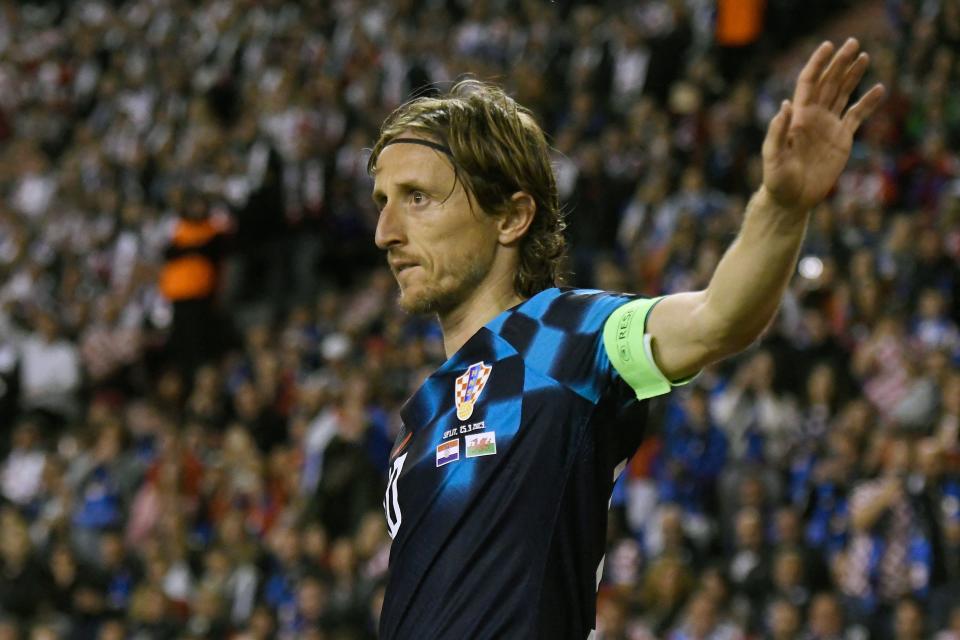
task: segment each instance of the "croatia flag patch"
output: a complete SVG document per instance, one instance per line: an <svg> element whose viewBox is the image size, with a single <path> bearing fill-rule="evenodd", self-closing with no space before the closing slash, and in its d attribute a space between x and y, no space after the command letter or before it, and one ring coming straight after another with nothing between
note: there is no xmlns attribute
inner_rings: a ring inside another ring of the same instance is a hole
<svg viewBox="0 0 960 640"><path fill-rule="evenodd" d="M452 462L459 460L459 440L458 438L439 444L436 449L436 466L440 467Z"/></svg>

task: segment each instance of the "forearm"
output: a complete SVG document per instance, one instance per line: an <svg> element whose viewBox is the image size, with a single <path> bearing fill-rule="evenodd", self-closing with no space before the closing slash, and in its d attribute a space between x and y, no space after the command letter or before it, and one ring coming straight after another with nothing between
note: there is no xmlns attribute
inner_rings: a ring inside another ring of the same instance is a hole
<svg viewBox="0 0 960 640"><path fill-rule="evenodd" d="M740 351L754 341L770 322L776 312L794 269L804 237L809 217L808 213L787 210L776 204L762 188L750 199L739 235L720 261L705 292L704 301L704 317L716 325L713 334L723 336L720 350L727 353Z"/></svg>
<svg viewBox="0 0 960 640"><path fill-rule="evenodd" d="M806 212L794 212L778 207L762 188L750 199L739 235L720 261L707 288L700 291L667 295L651 312L646 328L652 337L653 356L661 371L670 381L686 378L710 364L743 350L757 338L775 314L796 262L809 217Z"/></svg>
<svg viewBox="0 0 960 640"><path fill-rule="evenodd" d="M854 532L867 533L872 528L887 509L887 505L883 503L866 505L851 515L851 525Z"/></svg>
<svg viewBox="0 0 960 640"><path fill-rule="evenodd" d="M854 531L864 533L868 532L887 511L894 503L896 496L890 493L882 493L874 499L860 504L855 508L851 510L851 526Z"/></svg>
<svg viewBox="0 0 960 640"><path fill-rule="evenodd" d="M837 52L831 43L823 42L802 69L792 101L784 100L769 126L762 148L764 186L751 200L738 238L724 256L705 290L667 295L651 311L646 325L653 358L666 379L675 380L686 378L708 365L744 349L759 336L775 314L798 257L812 206L822 201L837 180L849 156L853 136L865 117L874 111L883 96L883 86L876 85L851 107L844 108L867 67L868 59L854 39L849 39ZM776 205L772 193L780 203L795 203L794 211Z"/></svg>

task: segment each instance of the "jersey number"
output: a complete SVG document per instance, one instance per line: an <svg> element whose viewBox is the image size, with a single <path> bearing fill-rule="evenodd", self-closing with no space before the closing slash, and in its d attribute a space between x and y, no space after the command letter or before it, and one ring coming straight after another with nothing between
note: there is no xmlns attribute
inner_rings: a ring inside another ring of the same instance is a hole
<svg viewBox="0 0 960 640"><path fill-rule="evenodd" d="M398 497L398 480L406 458L409 452L395 458L390 472L383 506L385 511L389 534L392 540L398 531L401 524L402 520Z"/></svg>

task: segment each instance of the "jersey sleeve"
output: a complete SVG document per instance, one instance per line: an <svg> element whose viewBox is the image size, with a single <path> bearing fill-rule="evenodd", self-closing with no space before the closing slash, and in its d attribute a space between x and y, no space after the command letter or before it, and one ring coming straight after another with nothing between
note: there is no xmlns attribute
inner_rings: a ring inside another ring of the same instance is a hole
<svg viewBox="0 0 960 640"><path fill-rule="evenodd" d="M606 321L616 309L638 298L636 296L584 289L553 289L539 294L522 305L501 323L494 324L494 329L518 351L525 361L525 365L541 373L555 383L565 386L591 402L597 402L609 386L619 375L613 368L603 343L603 329Z"/></svg>
<svg viewBox="0 0 960 640"><path fill-rule="evenodd" d="M671 381L661 372L654 359L652 349L652 336L646 332L646 321L650 312L663 297L651 299L634 299L620 306L612 312L605 322L603 333L603 340L606 352L613 368L635 392L638 399L646 399L668 393L672 387L685 384L694 379L695 375L679 381Z"/></svg>

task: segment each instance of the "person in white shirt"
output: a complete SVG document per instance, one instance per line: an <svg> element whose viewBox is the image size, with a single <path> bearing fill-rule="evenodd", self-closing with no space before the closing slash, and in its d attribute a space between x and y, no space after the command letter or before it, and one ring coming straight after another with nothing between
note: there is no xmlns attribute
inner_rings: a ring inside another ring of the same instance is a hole
<svg viewBox="0 0 960 640"><path fill-rule="evenodd" d="M37 314L34 331L23 340L20 346L20 359L21 409L28 411L40 411L58 420L68 420L74 417L78 410L78 393L81 383L80 359L77 346L62 336L55 318L50 313L42 311Z"/></svg>
<svg viewBox="0 0 960 640"><path fill-rule="evenodd" d="M20 506L29 505L36 497L41 488L46 460L46 454L40 446L39 431L37 425L29 421L23 421L15 429L12 436L12 447L0 471L0 490L5 498Z"/></svg>

